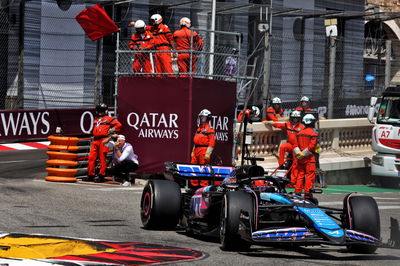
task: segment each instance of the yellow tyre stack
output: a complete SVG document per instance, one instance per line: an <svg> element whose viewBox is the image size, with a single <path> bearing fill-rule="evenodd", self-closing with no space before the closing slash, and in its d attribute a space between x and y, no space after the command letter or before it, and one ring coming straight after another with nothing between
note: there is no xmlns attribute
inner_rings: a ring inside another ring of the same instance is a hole
<svg viewBox="0 0 400 266"><path fill-rule="evenodd" d="M90 138L65 137L63 136L49 136L50 144L48 148L47 154L50 159L45 162L49 167L45 168L49 175L45 177L45 181L60 182L76 182L78 177L87 175L87 169L88 155L90 148Z"/></svg>

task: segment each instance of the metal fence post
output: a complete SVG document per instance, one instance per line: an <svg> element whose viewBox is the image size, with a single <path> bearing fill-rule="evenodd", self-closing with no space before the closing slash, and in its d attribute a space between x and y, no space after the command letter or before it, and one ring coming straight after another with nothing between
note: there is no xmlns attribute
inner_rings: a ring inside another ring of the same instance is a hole
<svg viewBox="0 0 400 266"><path fill-rule="evenodd" d="M96 60L94 90L94 105L98 104L101 102L103 102L101 90L102 70L103 47L103 40L102 38L97 40L96 47Z"/></svg>
<svg viewBox="0 0 400 266"><path fill-rule="evenodd" d="M385 88L389 87L391 79L391 45L392 41L390 40L386 40L386 45L385 62Z"/></svg>
<svg viewBox="0 0 400 266"><path fill-rule="evenodd" d="M265 6L265 21L269 23L263 25L259 24L259 30L264 33L264 61L263 68L264 66L263 79L263 85L264 89L263 90L262 115L263 117L267 108L267 100L269 96L270 82L270 75L271 53L271 42L270 38L272 33L272 6L273 4L271 0L269 8ZM262 8L260 8L260 21L262 21Z"/></svg>
<svg viewBox="0 0 400 266"><path fill-rule="evenodd" d="M119 55L120 49L119 51L120 43L120 33L118 30L117 34L116 47L116 55L115 74L115 84L114 103L114 116L117 117L117 105L118 87L119 69Z"/></svg>
<svg viewBox="0 0 400 266"><path fill-rule="evenodd" d="M236 58L237 62L236 71L234 74L236 76L235 80L236 84L236 92L235 111L233 121L233 136L232 155L231 161L232 165L235 161L236 157L236 148L237 150L236 142L238 137L238 133L236 129L237 120L237 116L236 116L238 109L238 78L237 78L240 74L240 62L241 42L241 35L239 34L237 35L238 41L238 55Z"/></svg>
<svg viewBox="0 0 400 266"><path fill-rule="evenodd" d="M190 68L189 72L189 76L192 77L193 77L193 62L194 64L193 57L193 51L194 47L193 38L194 32L195 31L191 30L190 43L190 59L189 68ZM196 71L195 68L194 71Z"/></svg>
<svg viewBox="0 0 400 266"><path fill-rule="evenodd" d="M270 40L270 36L269 31L265 31L264 34L265 41L264 60L264 64L263 83L264 87L263 94L263 104L262 113L264 116L265 111L267 108L267 102L269 91L270 71L271 53Z"/></svg>
<svg viewBox="0 0 400 266"><path fill-rule="evenodd" d="M25 27L25 0L24 0L20 2L20 5L19 9L20 15L19 36L19 51L17 81L17 101L15 105L14 104L15 109L23 109L24 103L24 55Z"/></svg>
<svg viewBox="0 0 400 266"><path fill-rule="evenodd" d="M333 117L333 110L334 98L335 78L335 73L336 53L336 37L329 37L329 75L328 96L328 119L332 119Z"/></svg>
<svg viewBox="0 0 400 266"><path fill-rule="evenodd" d="M215 29L216 9L216 0L212 0L212 10L211 23L210 42L210 48L209 67L209 75L211 75L213 74L214 62L214 58L215 32L214 33Z"/></svg>

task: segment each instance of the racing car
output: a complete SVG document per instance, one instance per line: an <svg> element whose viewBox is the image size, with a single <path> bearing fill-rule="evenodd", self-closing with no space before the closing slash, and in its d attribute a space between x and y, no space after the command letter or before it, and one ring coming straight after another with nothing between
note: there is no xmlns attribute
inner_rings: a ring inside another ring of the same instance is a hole
<svg viewBox="0 0 400 266"><path fill-rule="evenodd" d="M266 174L261 166L253 165L244 165L239 167L185 164L179 163L167 162L163 179L150 179L144 188L141 199L141 218L144 228L151 229L171 229L184 230L188 233L219 237L222 250L235 251L248 250L251 245L271 245L276 243L302 246L324 244L340 246L346 246L350 252L361 253L374 253L381 244L380 233L380 219L377 204L373 198L369 196L352 193L345 196L343 202L343 209L319 206L317 202L286 191L285 187L290 181L285 177L273 176ZM211 185L199 188L191 187L189 180L207 180ZM313 193L323 192L314 188Z"/></svg>

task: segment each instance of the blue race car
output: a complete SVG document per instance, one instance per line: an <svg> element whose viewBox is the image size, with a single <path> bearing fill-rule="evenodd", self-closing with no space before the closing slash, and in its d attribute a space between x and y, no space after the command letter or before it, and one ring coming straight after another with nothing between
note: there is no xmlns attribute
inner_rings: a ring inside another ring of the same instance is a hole
<svg viewBox="0 0 400 266"><path fill-rule="evenodd" d="M183 164L167 162L164 176L164 180L150 179L144 188L141 201L141 217L144 227L149 229L176 228L190 233L208 235L219 237L222 249L227 250L248 250L252 244L258 245L285 244L306 246L307 245L325 244L341 246L346 246L350 252L365 253L373 253L381 245L380 234L380 219L377 204L372 197L351 193L344 197L342 209L319 206L317 202L286 192L285 187L290 181L283 177L266 176L263 168L256 165L243 166L239 167ZM191 187L189 181L193 179L200 180L207 180L213 185L199 188ZM314 193L322 191L314 190Z"/></svg>

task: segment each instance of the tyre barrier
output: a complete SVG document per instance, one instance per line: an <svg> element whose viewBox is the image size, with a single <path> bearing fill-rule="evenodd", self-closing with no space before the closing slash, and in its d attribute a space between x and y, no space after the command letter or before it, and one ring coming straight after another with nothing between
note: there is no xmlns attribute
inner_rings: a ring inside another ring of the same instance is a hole
<svg viewBox="0 0 400 266"><path fill-rule="evenodd" d="M51 144L58 145L78 146L81 146L90 145L91 141L91 139L89 138L85 138L69 137L51 136L49 136L48 139L50 140Z"/></svg>
<svg viewBox="0 0 400 266"><path fill-rule="evenodd" d="M83 138L59 136L49 136L50 144L48 147L49 151L46 152L49 158L46 162L47 165L46 170L49 174L45 178L46 181L57 182L77 182L77 176L83 176L87 175L88 156L90 148L91 140L90 138Z"/></svg>

